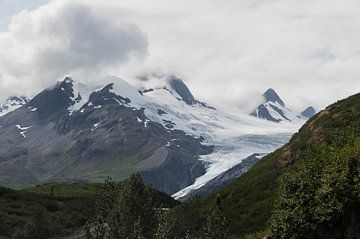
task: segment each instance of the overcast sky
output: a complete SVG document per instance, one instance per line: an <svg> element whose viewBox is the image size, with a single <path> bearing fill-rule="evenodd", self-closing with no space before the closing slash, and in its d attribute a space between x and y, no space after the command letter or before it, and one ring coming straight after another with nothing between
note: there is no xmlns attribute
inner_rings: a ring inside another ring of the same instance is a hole
<svg viewBox="0 0 360 239"><path fill-rule="evenodd" d="M270 87L274 88L290 108L298 110L312 104L318 109L341 98L360 91L360 1L356 0L174 0L60 0L56 1L26 0L0 0L0 99L12 94L33 94L66 75L76 76L76 80L87 82L97 82L101 75L113 74L139 85L135 77L144 74L176 74L184 79L197 97L208 102L249 109L259 100L258 95Z"/></svg>

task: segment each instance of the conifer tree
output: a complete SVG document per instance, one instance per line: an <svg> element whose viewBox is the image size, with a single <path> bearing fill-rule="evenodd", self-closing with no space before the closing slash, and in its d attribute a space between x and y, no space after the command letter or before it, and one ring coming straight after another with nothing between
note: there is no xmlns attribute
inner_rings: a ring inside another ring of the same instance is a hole
<svg viewBox="0 0 360 239"><path fill-rule="evenodd" d="M204 237L208 239L223 239L228 238L228 234L225 222L226 220L224 215L223 214L222 203L221 199L218 195L216 198L215 204L210 212L207 217L207 221L204 230Z"/></svg>

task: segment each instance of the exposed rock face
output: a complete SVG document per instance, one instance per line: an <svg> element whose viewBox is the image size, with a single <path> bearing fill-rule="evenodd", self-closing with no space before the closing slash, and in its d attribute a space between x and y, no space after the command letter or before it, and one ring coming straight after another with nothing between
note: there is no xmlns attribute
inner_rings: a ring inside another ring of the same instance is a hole
<svg viewBox="0 0 360 239"><path fill-rule="evenodd" d="M301 113L301 117L302 116L306 118L310 118L316 114L316 110L312 107L311 106L307 108Z"/></svg>
<svg viewBox="0 0 360 239"><path fill-rule="evenodd" d="M265 98L266 102L269 102L278 103L282 106L284 107L285 105L284 103L277 93L271 88L267 90L263 95Z"/></svg>
<svg viewBox="0 0 360 239"><path fill-rule="evenodd" d="M207 104L196 99L191 92L184 82L180 79L173 75L169 77L169 83L170 89L166 89L168 90L177 97L178 100L183 101L187 104L189 105L193 105L197 104L210 109L216 110L217 109ZM144 93L154 90L152 89L148 89L150 90L145 90Z"/></svg>
<svg viewBox="0 0 360 239"><path fill-rule="evenodd" d="M274 90L270 88L263 94L264 100L264 102L257 107L250 115L254 116L258 118L278 123L282 121L291 121L290 116L290 110L286 107L284 102Z"/></svg>
<svg viewBox="0 0 360 239"><path fill-rule="evenodd" d="M0 118L0 181L0 185L17 188L25 187L49 181L63 181L82 180L96 182L102 182L109 176L118 181L137 171L141 171L145 181L164 192L171 194L194 182L195 178L203 174L205 169L198 159L199 155L212 152L212 147L202 145L201 140L188 135L181 131L167 129L161 124L148 120L144 113L144 109L137 109L130 106L131 99L117 94L113 91L113 84L108 85L99 90L93 91L85 102L75 110L71 110L84 100L84 96L75 90L74 82L68 78L53 87L45 90L40 93L24 105L12 112Z"/></svg>
<svg viewBox="0 0 360 239"><path fill-rule="evenodd" d="M192 94L188 88L184 83L184 82L175 76L171 76L170 80L169 82L171 87L181 98L181 99L189 105L192 105L197 103L197 102Z"/></svg>
<svg viewBox="0 0 360 239"><path fill-rule="evenodd" d="M263 119L278 123L279 121L280 123L281 119L275 118L272 116L266 106L262 104L263 105L258 106L258 107L255 111L251 113L251 115L261 119Z"/></svg>
<svg viewBox="0 0 360 239"><path fill-rule="evenodd" d="M276 92L271 88L263 93L264 100L262 104L261 104L252 112L249 114L260 119L271 121L276 123L285 122L291 122L304 121L312 117L316 112L313 107L309 107L301 113L294 113L291 109L287 108L284 102Z"/></svg>

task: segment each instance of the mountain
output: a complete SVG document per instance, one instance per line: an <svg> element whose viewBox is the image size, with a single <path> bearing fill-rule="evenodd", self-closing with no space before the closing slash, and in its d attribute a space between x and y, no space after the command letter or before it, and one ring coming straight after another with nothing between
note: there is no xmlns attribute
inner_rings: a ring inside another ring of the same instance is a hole
<svg viewBox="0 0 360 239"><path fill-rule="evenodd" d="M274 89L271 88L267 90L262 95L264 99L263 103L258 106L254 111L249 114L253 116L262 119L277 123L282 122L291 122L305 120L313 116L316 112L313 107L309 107L301 113L297 114L293 111L286 107L284 102L276 92Z"/></svg>
<svg viewBox="0 0 360 239"><path fill-rule="evenodd" d="M141 90L118 78L110 77L102 80L103 85L85 85L73 80L69 77L42 91L27 102L0 118L0 184L8 187L19 188L36 185L45 182L102 182L109 176L116 180L126 179L133 172L140 171L145 182L166 193L183 195L202 186L222 173L235 166L254 153L268 153L286 143L291 135L300 125L294 124L279 128L275 128L268 122L257 120L247 114L235 111L230 113L213 107L195 98L184 82L175 76L167 76L163 81L163 86Z"/></svg>
<svg viewBox="0 0 360 239"><path fill-rule="evenodd" d="M184 101L186 104L191 105L195 105L197 104L211 109L216 110L214 107L210 106L205 103L198 100L193 96L189 89L182 80L173 75L171 75L169 81L169 87L165 88L168 90L179 100Z"/></svg>
<svg viewBox="0 0 360 239"><path fill-rule="evenodd" d="M217 193L202 201L195 201L188 207L194 215L198 212L205 211L215 202L216 198L221 198L224 213L227 219L228 228L236 235L254 234L258 237L283 238L359 238L360 220L358 216L360 212L359 182L360 162L360 94L357 94L327 107L313 117L291 138L290 142L274 152L266 156L258 162L247 172L239 177L228 186Z"/></svg>
<svg viewBox="0 0 360 239"><path fill-rule="evenodd" d="M312 107L311 106L307 108L302 112L301 111L301 116L303 116L305 118L310 118L316 114L316 110Z"/></svg>
<svg viewBox="0 0 360 239"><path fill-rule="evenodd" d="M24 105L0 118L0 141L2 146L0 150L0 185L18 188L50 181L71 181L76 180L103 181L109 176L117 180L126 178L135 171L141 171L146 182L163 191L171 194L194 182L195 178L205 173L205 166L198 160L199 155L212 153L212 146L202 145L202 139L191 136L180 130L170 130L162 125L147 118L142 107L136 108L130 104L139 104L141 100L145 101L136 89L121 80L116 84L111 83L99 89L78 84L68 77L65 80L41 92Z"/></svg>
<svg viewBox="0 0 360 239"><path fill-rule="evenodd" d="M279 96L274 90L270 88L270 89L266 90L263 95L264 99L264 102L257 107L251 114L251 115L261 119L263 119L277 123L283 121L291 121L292 117L292 113L285 105L283 101Z"/></svg>
<svg viewBox="0 0 360 239"><path fill-rule="evenodd" d="M187 103L185 104L192 105L198 103L198 102L194 97L188 88L184 83L184 82L175 76L171 76L170 79L169 83L172 90L175 90L170 92L175 93L177 94L177 98Z"/></svg>
<svg viewBox="0 0 360 239"><path fill-rule="evenodd" d="M8 113L26 104L29 100L27 97L22 96L18 97L17 96L13 96L11 97L10 97L4 102L0 105L0 117L7 114Z"/></svg>

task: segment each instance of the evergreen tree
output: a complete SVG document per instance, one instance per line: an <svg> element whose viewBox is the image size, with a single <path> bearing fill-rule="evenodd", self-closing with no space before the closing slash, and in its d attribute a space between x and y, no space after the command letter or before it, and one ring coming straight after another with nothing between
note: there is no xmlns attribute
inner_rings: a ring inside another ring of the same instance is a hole
<svg viewBox="0 0 360 239"><path fill-rule="evenodd" d="M143 183L143 182L139 173L133 175L123 184L107 180L104 187L104 192L97 205L97 217L95 222L87 227L86 234L86 238L93 239L110 239L127 238L132 239L155 238L157 222L157 217L155 207L155 203L152 198L152 192L150 188Z"/></svg>
<svg viewBox="0 0 360 239"><path fill-rule="evenodd" d="M164 208L159 208L157 211L157 226L155 235L156 239L164 239L171 238L171 230L173 226L173 222L170 216L170 212L168 209Z"/></svg>
<svg viewBox="0 0 360 239"><path fill-rule="evenodd" d="M217 195L215 204L210 212L207 217L207 221L204 230L204 234L205 238L210 239L224 239L229 237L228 232L227 230L225 221L226 221L225 217L223 214L221 198Z"/></svg>

